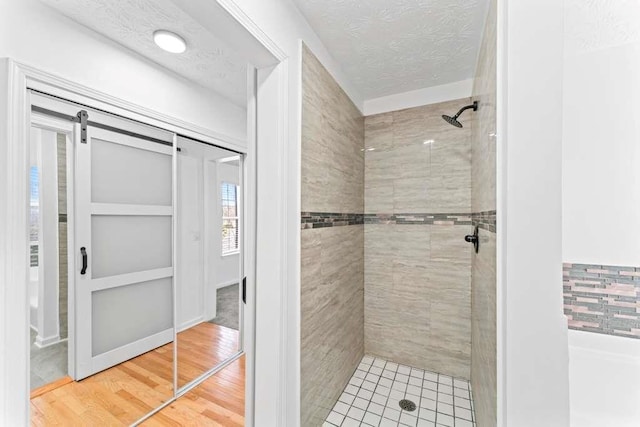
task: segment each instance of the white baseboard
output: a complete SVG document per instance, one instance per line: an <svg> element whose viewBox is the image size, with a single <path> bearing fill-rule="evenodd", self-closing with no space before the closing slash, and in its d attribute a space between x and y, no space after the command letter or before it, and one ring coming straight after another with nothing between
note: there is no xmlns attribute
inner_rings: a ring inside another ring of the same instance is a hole
<svg viewBox="0 0 640 427"><path fill-rule="evenodd" d="M36 337L35 343L34 343L36 347L41 348L42 348L48 347L65 341L68 339L61 339L59 335L52 336L43 338L38 335Z"/></svg>
<svg viewBox="0 0 640 427"><path fill-rule="evenodd" d="M178 328L178 333L193 327L199 324L204 322L204 316L198 316L198 317L182 323Z"/></svg>

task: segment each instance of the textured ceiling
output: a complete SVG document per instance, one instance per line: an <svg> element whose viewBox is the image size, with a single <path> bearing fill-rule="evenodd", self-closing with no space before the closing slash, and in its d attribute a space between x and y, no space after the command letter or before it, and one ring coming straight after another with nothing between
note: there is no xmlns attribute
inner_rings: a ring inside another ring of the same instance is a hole
<svg viewBox="0 0 640 427"><path fill-rule="evenodd" d="M473 78L487 7L487 0L294 0L331 54L339 63L348 77L366 99L374 98Z"/></svg>
<svg viewBox="0 0 640 427"><path fill-rule="evenodd" d="M202 26L170 0L128 0L124 1L102 0L41 0L77 22L101 34L180 75L202 86L217 92L239 106L246 106L246 61L221 40ZM169 30L179 34L186 39L188 49L185 53L177 55L165 52L158 48L153 41L152 34L157 29Z"/></svg>

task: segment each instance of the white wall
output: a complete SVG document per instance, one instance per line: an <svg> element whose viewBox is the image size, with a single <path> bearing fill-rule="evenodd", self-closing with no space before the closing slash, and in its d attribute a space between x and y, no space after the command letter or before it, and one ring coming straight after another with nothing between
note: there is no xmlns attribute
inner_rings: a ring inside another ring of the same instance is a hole
<svg viewBox="0 0 640 427"><path fill-rule="evenodd" d="M562 119L562 53L563 17L562 1L544 0L510 2L499 0L498 39L498 260L499 402L499 423L505 427L566 427L569 423L569 402L567 324L563 312L562 281L562 188L561 173Z"/></svg>
<svg viewBox="0 0 640 427"><path fill-rule="evenodd" d="M204 209L203 200L204 190L203 159L178 154L178 212L177 267L177 284L176 301L178 330L180 331L203 321L204 317L204 270L203 266L204 258L204 221L203 217Z"/></svg>
<svg viewBox="0 0 640 427"><path fill-rule="evenodd" d="M0 0L0 57L8 57L125 100L244 141L246 136L246 112L213 92L191 83L132 52L65 17L36 0Z"/></svg>
<svg viewBox="0 0 640 427"><path fill-rule="evenodd" d="M640 2L628 1L624 2L567 0L565 10L564 98L563 159L563 258L565 262L630 266L640 266L640 11Z"/></svg>

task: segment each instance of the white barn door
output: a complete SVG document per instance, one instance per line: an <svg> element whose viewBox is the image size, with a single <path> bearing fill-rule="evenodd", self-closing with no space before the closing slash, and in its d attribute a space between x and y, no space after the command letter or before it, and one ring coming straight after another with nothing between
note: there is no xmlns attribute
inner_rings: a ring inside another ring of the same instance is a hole
<svg viewBox="0 0 640 427"><path fill-rule="evenodd" d="M76 264L75 309L76 335L75 379L79 380L165 344L173 340L173 267L172 220L173 206L172 183L172 147L120 133L89 126L87 130L86 142L81 140L80 131L76 132Z"/></svg>

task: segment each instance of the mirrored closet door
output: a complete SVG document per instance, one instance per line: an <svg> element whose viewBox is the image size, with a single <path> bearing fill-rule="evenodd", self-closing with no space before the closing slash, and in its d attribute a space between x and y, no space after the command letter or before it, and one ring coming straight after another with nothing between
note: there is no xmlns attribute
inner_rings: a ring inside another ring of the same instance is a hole
<svg viewBox="0 0 640 427"><path fill-rule="evenodd" d="M177 158L177 267L176 271L177 355L177 384L179 388L185 387L221 364L238 355L241 350L242 312L241 238L242 220L241 216L242 208L241 186L242 156L234 152L179 136Z"/></svg>
<svg viewBox="0 0 640 427"><path fill-rule="evenodd" d="M242 266L242 187L243 155L131 120L38 93L32 93L30 208L31 212L29 301L31 313L31 417L33 424L92 425L131 425L242 354L243 283Z"/></svg>
<svg viewBox="0 0 640 427"><path fill-rule="evenodd" d="M173 133L39 94L32 93L30 194L31 226L29 235L31 268L29 290L31 317L31 418L33 424L84 425L129 425L174 397L174 340L173 149Z"/></svg>

